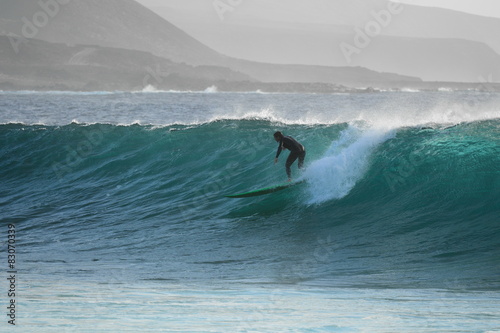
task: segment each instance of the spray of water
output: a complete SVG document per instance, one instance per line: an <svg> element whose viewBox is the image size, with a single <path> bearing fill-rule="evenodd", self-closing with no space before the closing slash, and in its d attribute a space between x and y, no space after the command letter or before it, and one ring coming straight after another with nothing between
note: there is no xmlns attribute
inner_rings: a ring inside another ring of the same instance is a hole
<svg viewBox="0 0 500 333"><path fill-rule="evenodd" d="M322 158L313 162L304 173L304 177L307 181L309 194L308 204L319 204L334 199L338 199L346 196L363 176L369 166L370 158L376 147L396 135L394 130L370 128L365 130L352 123L348 128L343 131L338 139L332 142L330 147Z"/></svg>

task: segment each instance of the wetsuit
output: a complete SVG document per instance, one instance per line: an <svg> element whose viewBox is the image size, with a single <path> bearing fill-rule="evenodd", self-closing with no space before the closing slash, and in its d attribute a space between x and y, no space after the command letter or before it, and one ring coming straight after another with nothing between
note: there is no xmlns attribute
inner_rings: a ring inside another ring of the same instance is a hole
<svg viewBox="0 0 500 333"><path fill-rule="evenodd" d="M290 168L297 158L299 159L298 166L300 170L303 166L306 153L304 146L297 141L293 138L289 136L284 136L281 140L277 151L276 158L278 158L282 150L286 149L290 150L290 154L287 159L286 164L286 172L289 178L291 178L291 170Z"/></svg>

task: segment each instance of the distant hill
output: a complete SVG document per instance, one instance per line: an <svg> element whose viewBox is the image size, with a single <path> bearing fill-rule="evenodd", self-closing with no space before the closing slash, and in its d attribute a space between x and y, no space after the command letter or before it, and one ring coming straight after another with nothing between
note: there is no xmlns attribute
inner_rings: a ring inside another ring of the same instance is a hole
<svg viewBox="0 0 500 333"><path fill-rule="evenodd" d="M0 35L0 90L62 90L85 91L140 91L149 86L158 90L182 90L201 91L214 86L221 91L250 91L289 92L351 92L358 91L338 85L315 83L263 83L241 73L236 72L224 67L207 65L194 66L173 62L146 52L89 45L70 46L59 43L51 43L39 40L27 40L22 46L22 52L15 52L8 37ZM368 78L372 76L376 78L378 74L365 69L364 71Z"/></svg>
<svg viewBox="0 0 500 333"><path fill-rule="evenodd" d="M487 78L496 78L500 83L500 56L484 43L467 41L460 39L436 39L389 37L384 36L373 40L368 49L353 60L352 64L382 71L388 71L410 75L418 75L426 81L477 82L481 82Z"/></svg>
<svg viewBox="0 0 500 333"><path fill-rule="evenodd" d="M244 82L251 83L256 81L245 74L235 72L225 67L211 66L193 66L176 63L160 57L154 56L147 52L96 46L86 46L82 45L70 46L58 43L51 43L39 40L30 40L22 45L22 52L15 53L7 36L0 36L0 89L59 90L119 90L130 91L141 90L148 86L168 90L203 90L216 83L227 86L229 82Z"/></svg>
<svg viewBox="0 0 500 333"><path fill-rule="evenodd" d="M267 82L297 82L339 84L354 86L385 85L398 82L420 82L419 78L385 73L381 73L357 67L352 68L346 67L304 66L297 65L289 66L267 64L231 58L223 55L204 45L175 26L133 0L73 0L65 5L59 5L57 11L53 8L54 15L47 15L48 19L31 37L54 43L66 44L70 47L78 47L75 45L91 45L141 51L178 63L183 63L193 66L205 66L226 67L232 70L226 73L236 72L245 74L250 81L254 79ZM0 0L0 34L26 35L26 19L33 25L33 18L39 13L48 12L35 0L12 1ZM20 53L24 53L30 43L19 43ZM228 81L233 81L232 74L228 74ZM134 64L130 63L127 70L131 71ZM200 68L194 68L195 73ZM140 64L135 66L141 68Z"/></svg>
<svg viewBox="0 0 500 333"><path fill-rule="evenodd" d="M56 43L94 45L146 51L176 62L183 62L194 65L210 64L215 65L223 65L225 57L207 47L164 19L132 0L71 0L68 4L59 6L59 11L44 27L39 29L34 38ZM4 30L22 36L22 28L25 23L21 20L23 16L27 18L32 22L33 15L39 12L44 12L37 0L24 0L20 1L0 0L1 12L3 17L0 21L0 31Z"/></svg>
<svg viewBox="0 0 500 333"><path fill-rule="evenodd" d="M222 22L210 2L199 0L162 0L162 7L152 8L157 12L199 40L220 52L234 57L263 62L333 66L360 66L379 71L418 77L428 81L459 81L476 82L490 76L500 82L500 40L497 35L500 30L500 19L477 16L444 9L402 5L402 12L392 16L388 23L372 41L348 62L340 48L341 43L353 44L356 34L354 27L364 27L369 21L376 21L372 13L387 10L389 1L384 0L368 1L356 0L318 0L302 1L292 0L280 1L258 0L243 2L233 10L226 13ZM159 1L137 0L152 6Z"/></svg>

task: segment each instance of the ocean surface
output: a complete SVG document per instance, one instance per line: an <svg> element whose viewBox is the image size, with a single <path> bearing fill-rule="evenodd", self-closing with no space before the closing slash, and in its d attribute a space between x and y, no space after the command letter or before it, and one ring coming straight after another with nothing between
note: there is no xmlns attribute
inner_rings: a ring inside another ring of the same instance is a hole
<svg viewBox="0 0 500 333"><path fill-rule="evenodd" d="M202 92L104 92L86 93L54 92L0 92L0 245L2 272L0 279L1 332L111 332L115 331L216 332L500 332L500 94L474 91L421 92L417 91L327 95L315 94L222 93L212 89ZM299 140L307 149L304 171L292 166L293 179L306 182L271 195L233 200L226 196L287 181L284 165L288 152L284 150L277 165L273 164L277 146L272 134L278 130ZM9 230L15 230L15 263L8 267L11 239ZM8 320L10 299L15 299L15 328ZM15 296L8 296L10 271L15 271Z"/></svg>

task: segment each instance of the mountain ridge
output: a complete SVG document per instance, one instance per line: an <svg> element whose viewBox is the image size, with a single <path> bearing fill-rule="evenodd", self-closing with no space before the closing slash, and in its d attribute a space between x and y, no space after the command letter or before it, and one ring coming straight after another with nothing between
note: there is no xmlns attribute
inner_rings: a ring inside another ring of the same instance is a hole
<svg viewBox="0 0 500 333"><path fill-rule="evenodd" d="M175 62L142 51L113 48L91 45L76 45L70 46L60 43L52 43L40 40L25 40L22 51L17 54L10 44L9 37L0 35L0 90L62 90L85 91L139 91L146 89L191 91L202 91L210 87L215 87L221 91L248 91L287 92L355 92L364 90L346 87L341 85L316 82L263 82L255 80L247 75L224 67L209 65L194 66ZM388 74L381 74L365 69L359 69L366 77L367 82L380 83L390 78L395 82L399 82L400 76ZM348 79L354 69L314 68L318 71L330 70ZM299 66L303 70L308 71L307 66ZM271 70L274 65L269 65Z"/></svg>
<svg viewBox="0 0 500 333"><path fill-rule="evenodd" d="M444 9L402 5L402 11L386 19L377 36L371 38L368 46L360 50L361 56L348 59L342 53L340 47L343 43L354 45L354 41L357 36L356 27L363 29L368 22L378 22L375 18L388 8L387 1L381 0L368 4L362 1L337 1L313 0L306 3L291 1L289 7L300 5L300 10L281 11L280 2L259 0L242 4L226 14L222 22L216 15L214 9L200 0L193 0L188 3L177 0L163 0L163 6L169 6L168 10L156 9L158 13L209 46L229 56L263 62L300 63L310 65L337 66L359 66L382 72L390 72L408 76L419 77L426 81L459 81L476 82L482 77L491 77L500 81L500 42L495 32L500 30L500 19L483 17ZM458 39L463 53L452 52L446 45L456 45ZM408 37L422 47L416 53L414 47L408 48ZM425 75L420 73L422 54L426 54ZM373 47L378 44L388 46L385 51ZM392 57L395 49L398 56L397 60ZM488 46L478 48L478 42ZM429 54L436 55L435 59L429 58ZM453 59L447 63L441 59ZM391 63L384 60L391 57Z"/></svg>
<svg viewBox="0 0 500 333"><path fill-rule="evenodd" d="M379 73L362 68L338 68L319 66L293 66L266 64L231 58L218 53L201 43L148 9L132 0L72 0L66 5L59 5L57 12L49 18L47 24L40 26L34 37L47 42L59 44L58 48L65 54L71 51L61 49L63 44L70 48L79 45L91 45L145 52L177 63L192 66L212 66L229 68L231 72L240 73L248 77L248 81L257 80L269 83L299 82L308 83L342 84L352 86L382 85L388 82L419 82L419 78L392 74ZM0 24L0 31L5 35L22 34L25 27L39 22L27 22L31 17L35 18L48 11L37 5L41 3L34 0L22 2L22 5L31 4L30 11L26 12L26 8L21 6L19 2L1 1L3 12ZM15 16L8 19L4 17L15 12L19 16L24 10L25 16L16 20ZM82 55L73 54L74 61L82 61ZM21 40L17 46L22 50L26 40ZM34 49L29 52L38 53ZM38 56L46 56L42 53Z"/></svg>

